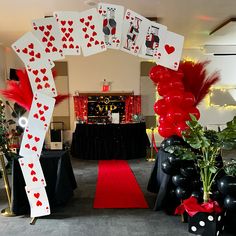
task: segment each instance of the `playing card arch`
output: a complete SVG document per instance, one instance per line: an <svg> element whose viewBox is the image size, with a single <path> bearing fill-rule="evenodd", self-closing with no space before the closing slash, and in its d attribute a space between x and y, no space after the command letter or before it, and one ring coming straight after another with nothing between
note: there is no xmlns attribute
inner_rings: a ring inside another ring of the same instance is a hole
<svg viewBox="0 0 236 236"><path fill-rule="evenodd" d="M78 42L80 39L84 56L88 56L94 54L105 51L107 47L110 48L119 49L132 54L137 55L143 47L149 46L147 52L141 54L142 57L154 58L160 64L177 71L183 45L183 37L179 35L169 32L169 41L177 39L179 53L176 60L173 61L171 65L165 61L164 63L160 60L164 53L169 55L177 51L175 46L168 42L167 38L162 39L167 43L162 43L163 50L159 52L160 43L157 39L158 33L153 32L149 38L148 31L151 26L162 28L165 33L166 27L159 24L150 22L144 17L130 10L126 11L123 24L123 19L124 7L116 5L103 3L98 3L98 11L95 8L79 13L79 21L76 21L77 14L74 12L56 12L53 17L35 20L33 22L34 35L29 32L12 45L13 49L21 58L26 66L28 75L35 80L30 80L33 91L33 94L29 92L27 96L28 102L36 93L36 90L38 95L43 94L49 98L55 97L56 91L45 95L45 91L40 91L43 87L41 84L33 88L34 83L38 83L42 80L45 82L44 87L46 89L51 86L47 77L38 78L35 71L46 67L50 70L54 65L53 60L61 59L66 55L80 55L80 46ZM34 217L50 214L49 204L43 211L37 212L32 204L32 200L37 207L43 207L45 202L40 200L40 194L46 196L46 202L48 202L44 184L40 193L31 189L26 186L26 191L31 207L31 216ZM25 153L21 150L30 149L37 153L37 147L32 143L21 144L20 153ZM36 135L31 135L27 127L24 132L24 136L31 140L38 142L40 138ZM42 118L45 111L41 110L37 113L33 114L33 118L40 119L44 122L50 123L50 118L46 120ZM28 109L29 109L29 102L25 107L24 100L20 96L16 102ZM33 176L32 181L37 182L36 172L32 169L29 175ZM76 24L79 30L80 34L76 34L73 28ZM116 9L121 16L114 17ZM145 38L152 41L145 44L144 41ZM21 86L30 87L23 81ZM33 162L27 166L31 169L34 164ZM29 159L29 155L23 155L24 159ZM10 99L15 95L10 94L8 94ZM109 11L110 17L108 20L107 13ZM103 25L110 28L102 29ZM46 133L46 129L41 129L42 132ZM26 175L25 170L22 169L23 174ZM33 108L32 104L30 111L30 115ZM150 51L150 46L155 47ZM115 22L119 18L121 22ZM110 39L108 33L112 33ZM29 121L28 127L32 126ZM40 156L41 151L36 155ZM33 195L28 195L33 191ZM59 36L60 40L55 36ZM117 30L120 31L118 35ZM99 14L104 18L102 19ZM117 33L116 37L113 36Z"/></svg>

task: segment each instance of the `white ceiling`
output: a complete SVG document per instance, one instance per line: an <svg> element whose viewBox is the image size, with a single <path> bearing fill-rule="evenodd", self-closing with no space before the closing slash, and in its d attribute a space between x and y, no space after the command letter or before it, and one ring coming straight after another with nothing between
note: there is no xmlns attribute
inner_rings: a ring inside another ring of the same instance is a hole
<svg viewBox="0 0 236 236"><path fill-rule="evenodd" d="M162 19L161 23L167 26L169 30L185 36L185 48L197 48L204 44L209 38L209 33L217 26L230 17L236 15L236 0L108 0L102 2L107 2L115 4L122 5L127 9L128 8L139 13L144 16L149 17L161 17ZM8 46L18 39L22 35L26 32L31 30L31 20L44 17L46 15L51 15L55 11L62 10L69 11L82 11L91 8L91 7L85 4L85 0L22 0L18 1L8 0L0 0L0 41L3 45Z"/></svg>

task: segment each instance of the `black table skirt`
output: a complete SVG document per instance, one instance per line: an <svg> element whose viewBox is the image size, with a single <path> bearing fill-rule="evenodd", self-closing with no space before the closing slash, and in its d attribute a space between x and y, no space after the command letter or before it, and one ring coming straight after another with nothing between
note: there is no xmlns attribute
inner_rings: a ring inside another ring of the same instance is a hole
<svg viewBox="0 0 236 236"><path fill-rule="evenodd" d="M40 161L47 185L46 190L48 196L49 202L51 207L64 204L72 197L73 191L77 186L72 167L68 151L46 151L41 154ZM25 190L25 183L18 160L19 157L13 160L12 189L12 208L13 212L17 215L26 214L30 212L29 204Z"/></svg>
<svg viewBox="0 0 236 236"><path fill-rule="evenodd" d="M107 125L99 124L77 124L76 129L73 135L71 150L72 156L82 159L89 159L93 160L106 159L127 159L146 158L146 149L149 145L149 141L146 132L146 127L145 123L132 123L130 124L105 124Z"/></svg>

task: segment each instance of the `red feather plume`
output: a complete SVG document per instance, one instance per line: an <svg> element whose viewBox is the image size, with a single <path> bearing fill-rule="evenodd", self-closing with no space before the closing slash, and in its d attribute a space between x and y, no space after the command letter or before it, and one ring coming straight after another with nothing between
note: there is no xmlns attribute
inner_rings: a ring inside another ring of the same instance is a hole
<svg viewBox="0 0 236 236"><path fill-rule="evenodd" d="M2 94L5 98L17 103L24 108L29 111L32 103L33 95L33 94L29 80L26 70L17 70L17 76L19 77L19 81L9 80L7 82L7 88L3 90L0 90L0 94ZM55 105L57 105L64 100L70 97L70 95L68 94L63 95L59 93L57 97L55 97L56 101ZM55 76L55 72L53 72L53 76Z"/></svg>
<svg viewBox="0 0 236 236"><path fill-rule="evenodd" d="M183 82L185 89L185 91L191 92L195 97L196 101L195 106L197 106L204 98L209 92L211 86L218 82L220 80L220 76L219 72L215 72L209 75L207 75L206 67L209 63L209 61L207 61L195 63L187 61L188 62L182 62L180 65L180 70L184 73Z"/></svg>

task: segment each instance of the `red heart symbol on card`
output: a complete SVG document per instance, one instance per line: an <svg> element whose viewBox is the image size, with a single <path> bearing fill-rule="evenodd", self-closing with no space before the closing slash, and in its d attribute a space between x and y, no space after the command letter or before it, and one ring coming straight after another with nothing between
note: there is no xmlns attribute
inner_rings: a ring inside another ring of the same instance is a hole
<svg viewBox="0 0 236 236"><path fill-rule="evenodd" d="M90 37L89 36L88 34L85 34L84 38L85 36L85 39Z"/></svg>
<svg viewBox="0 0 236 236"><path fill-rule="evenodd" d="M62 41L67 41L67 39L68 38L64 37L63 36Z"/></svg>
<svg viewBox="0 0 236 236"><path fill-rule="evenodd" d="M75 41L74 40L73 37L70 37L69 40L71 42Z"/></svg>
<svg viewBox="0 0 236 236"><path fill-rule="evenodd" d="M34 57L32 57L28 60L31 62L35 61Z"/></svg>
<svg viewBox="0 0 236 236"><path fill-rule="evenodd" d="M33 169L31 172L31 175L36 175L36 173Z"/></svg>
<svg viewBox="0 0 236 236"><path fill-rule="evenodd" d="M64 21L63 19L61 22L62 25L65 25L66 23L65 19Z"/></svg>
<svg viewBox="0 0 236 236"><path fill-rule="evenodd" d="M25 148L29 149L31 147L29 146L31 145L27 144L26 143Z"/></svg>
<svg viewBox="0 0 236 236"><path fill-rule="evenodd" d="M42 206L42 202L41 201L37 201L36 206Z"/></svg>
<svg viewBox="0 0 236 236"><path fill-rule="evenodd" d="M35 164L32 163L28 164L28 167L32 169L34 165Z"/></svg>
<svg viewBox="0 0 236 236"><path fill-rule="evenodd" d="M42 86L39 84L37 87L38 90L42 89ZM34 117L37 118L39 117Z"/></svg>
<svg viewBox="0 0 236 236"><path fill-rule="evenodd" d="M39 29L42 31L44 31L44 26L39 26Z"/></svg>
<svg viewBox="0 0 236 236"><path fill-rule="evenodd" d="M82 29L85 33L87 30L86 26L85 28L82 28Z"/></svg>
<svg viewBox="0 0 236 236"><path fill-rule="evenodd" d="M173 64L177 66L179 64L176 62Z"/></svg>
<svg viewBox="0 0 236 236"><path fill-rule="evenodd" d="M88 26L89 26L90 22L85 22L85 25Z"/></svg>
<svg viewBox="0 0 236 236"><path fill-rule="evenodd" d="M37 75L38 74L38 70L34 70L32 71L34 75Z"/></svg>
<svg viewBox="0 0 236 236"><path fill-rule="evenodd" d="M80 21L82 24L84 22L84 18L81 18Z"/></svg>
<svg viewBox="0 0 236 236"><path fill-rule="evenodd" d="M91 47L92 46L90 42L89 44L88 42L87 47Z"/></svg>
<svg viewBox="0 0 236 236"><path fill-rule="evenodd" d="M120 43L120 40L118 39L117 38L116 43Z"/></svg>
<svg viewBox="0 0 236 236"><path fill-rule="evenodd" d="M48 30L51 30L52 29L52 25L48 25L46 26Z"/></svg>
<svg viewBox="0 0 236 236"><path fill-rule="evenodd" d="M99 10L99 14L103 13L102 12L102 10Z"/></svg>
<svg viewBox="0 0 236 236"><path fill-rule="evenodd" d="M41 69L40 68L41 73L45 74L46 70L45 68Z"/></svg>
<svg viewBox="0 0 236 236"><path fill-rule="evenodd" d="M34 176L32 180L33 182L37 182L38 181L37 177Z"/></svg>
<svg viewBox="0 0 236 236"><path fill-rule="evenodd" d="M98 45L99 43L99 41L97 39L95 42L95 45Z"/></svg>
<svg viewBox="0 0 236 236"><path fill-rule="evenodd" d="M32 149L33 151L37 151L37 147L35 145Z"/></svg>
<svg viewBox="0 0 236 236"><path fill-rule="evenodd" d="M51 87L50 86L49 82L48 84L47 82L44 87L47 88Z"/></svg>
<svg viewBox="0 0 236 236"><path fill-rule="evenodd" d="M92 25L90 27L93 31L95 27L95 25Z"/></svg>
<svg viewBox="0 0 236 236"><path fill-rule="evenodd" d="M75 47L73 46L75 45L71 44L70 43L69 48L73 49Z"/></svg>
<svg viewBox="0 0 236 236"><path fill-rule="evenodd" d="M50 108L48 106L44 105L44 110L46 111Z"/></svg>
<svg viewBox="0 0 236 236"><path fill-rule="evenodd" d="M44 76L43 79L43 81L48 81L48 77L46 76Z"/></svg>
<svg viewBox="0 0 236 236"><path fill-rule="evenodd" d="M175 50L175 48L174 47L167 44L164 46L164 47L167 53L170 54L174 52Z"/></svg>
<svg viewBox="0 0 236 236"><path fill-rule="evenodd" d="M68 38L70 35L70 33L65 33L65 36Z"/></svg>
<svg viewBox="0 0 236 236"><path fill-rule="evenodd" d="M41 121L45 121L45 117L44 116L40 118Z"/></svg>
<svg viewBox="0 0 236 236"><path fill-rule="evenodd" d="M36 137L34 138L37 143L40 139L39 137L38 137Z"/></svg>
<svg viewBox="0 0 236 236"><path fill-rule="evenodd" d="M20 51L20 49L17 49L16 52L19 53Z"/></svg>
<svg viewBox="0 0 236 236"><path fill-rule="evenodd" d="M66 30L66 28L61 28L61 30L64 34Z"/></svg>
<svg viewBox="0 0 236 236"><path fill-rule="evenodd" d="M91 22L92 18L92 15L88 16L88 18Z"/></svg>
<svg viewBox="0 0 236 236"><path fill-rule="evenodd" d="M130 17L128 16L126 16L127 21Z"/></svg>
<svg viewBox="0 0 236 236"><path fill-rule="evenodd" d="M37 113L36 113L32 116L37 119L39 118L39 117ZM42 89L42 87L43 86L39 85L38 84L37 89Z"/></svg>
<svg viewBox="0 0 236 236"><path fill-rule="evenodd" d="M28 139L31 139L33 136L29 134L27 135Z"/></svg>
<svg viewBox="0 0 236 236"><path fill-rule="evenodd" d="M26 54L28 53L28 50L29 49L25 48L21 51Z"/></svg>
<svg viewBox="0 0 236 236"><path fill-rule="evenodd" d="M92 34L92 36L96 36L98 34L94 31Z"/></svg>
<svg viewBox="0 0 236 236"><path fill-rule="evenodd" d="M39 27L34 27L34 30L37 30L38 28Z"/></svg>
<svg viewBox="0 0 236 236"><path fill-rule="evenodd" d="M38 58L41 58L41 54L39 53L38 52L35 56Z"/></svg>
<svg viewBox="0 0 236 236"><path fill-rule="evenodd" d="M39 109L42 105L41 103L40 103L38 103L36 104Z"/></svg>
<svg viewBox="0 0 236 236"><path fill-rule="evenodd" d="M51 47L52 45L51 41L50 43L49 41L47 44L48 47Z"/></svg>
<svg viewBox="0 0 236 236"><path fill-rule="evenodd" d="M67 48L67 45L65 44L63 44L63 48Z"/></svg>
<svg viewBox="0 0 236 236"><path fill-rule="evenodd" d="M73 21L68 21L68 24L71 26L73 23Z"/></svg>
<svg viewBox="0 0 236 236"><path fill-rule="evenodd" d="M42 115L44 112L45 111L39 110L39 114Z"/></svg>
<svg viewBox="0 0 236 236"><path fill-rule="evenodd" d="M104 43L104 41L101 41L101 45L105 44Z"/></svg>
<svg viewBox="0 0 236 236"><path fill-rule="evenodd" d="M76 46L77 50L79 47L77 44Z"/></svg>
<svg viewBox="0 0 236 236"><path fill-rule="evenodd" d="M51 34L50 33L49 31L45 31L44 33L47 37Z"/></svg>
<svg viewBox="0 0 236 236"><path fill-rule="evenodd" d="M94 38L92 37L91 36L89 40L90 42L94 41Z"/></svg>
<svg viewBox="0 0 236 236"><path fill-rule="evenodd" d="M54 36L50 36L49 40L52 41L56 40L55 39Z"/></svg>
<svg viewBox="0 0 236 236"><path fill-rule="evenodd" d="M34 48L34 44L32 43L27 46L32 49Z"/></svg>
<svg viewBox="0 0 236 236"><path fill-rule="evenodd" d="M68 30L71 34L73 32L73 28L68 28Z"/></svg>
<svg viewBox="0 0 236 236"><path fill-rule="evenodd" d="M47 42L47 38L45 37L43 37L42 40L42 42Z"/></svg>
<svg viewBox="0 0 236 236"><path fill-rule="evenodd" d="M46 53L50 53L50 49L48 48L46 48L45 51Z"/></svg>
<svg viewBox="0 0 236 236"><path fill-rule="evenodd" d="M40 193L36 193L35 192L34 197L38 199L40 197Z"/></svg>

